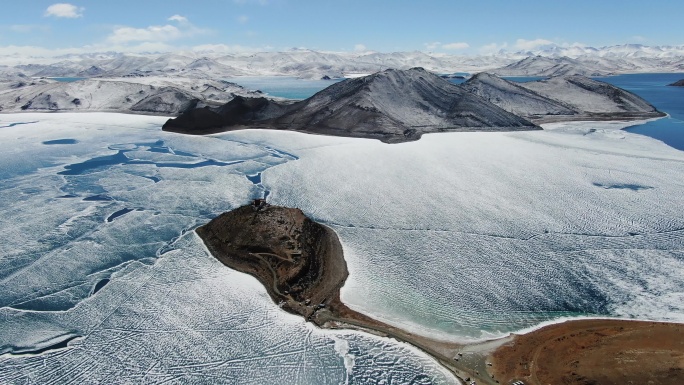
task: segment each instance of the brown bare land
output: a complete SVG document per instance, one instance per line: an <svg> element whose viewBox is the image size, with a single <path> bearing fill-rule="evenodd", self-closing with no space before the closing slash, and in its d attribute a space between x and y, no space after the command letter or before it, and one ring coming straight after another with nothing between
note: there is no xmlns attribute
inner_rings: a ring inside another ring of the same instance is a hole
<svg viewBox="0 0 684 385"><path fill-rule="evenodd" d="M655 385L684 385L684 324L619 320L591 319L572 321L548 326L527 334L515 336L512 341L498 348L489 358L493 364L489 371L505 385L521 379L525 384L606 385L650 384Z"/></svg>

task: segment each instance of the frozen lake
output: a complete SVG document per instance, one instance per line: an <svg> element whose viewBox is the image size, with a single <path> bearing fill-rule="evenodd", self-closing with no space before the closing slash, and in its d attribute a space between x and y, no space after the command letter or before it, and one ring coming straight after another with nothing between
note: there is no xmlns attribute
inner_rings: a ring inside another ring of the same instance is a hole
<svg viewBox="0 0 684 385"><path fill-rule="evenodd" d="M191 138L159 131L166 118L108 114L21 114L0 116L0 137L2 181L0 188L0 294L0 382L18 383L107 382L181 383L296 384L385 383L454 383L454 379L423 353L408 345L360 333L322 331L279 309L255 279L224 267L209 254L191 229L221 213L267 193L257 175L273 167L298 160L290 151L273 146L279 142L231 135ZM285 134L285 143L301 137ZM317 144L320 137L306 143ZM17 125L18 121L34 123Z"/></svg>
<svg viewBox="0 0 684 385"><path fill-rule="evenodd" d="M361 333L321 331L278 309L255 279L227 269L208 254L192 230L219 214L266 195L270 203L302 208L307 215L332 227L341 237L350 274L341 296L350 307L414 332L461 342L500 336L564 317L607 316L684 322L684 153L654 139L619 129L625 125L609 123L570 123L545 126L545 131L509 133L458 133L426 135L418 142L389 145L372 140L316 136L288 132L251 130L200 137L165 133L159 129L167 118L111 114L0 114L0 352L0 378L13 382L106 382L116 375L122 382L289 383L455 383L434 361L410 346Z"/></svg>

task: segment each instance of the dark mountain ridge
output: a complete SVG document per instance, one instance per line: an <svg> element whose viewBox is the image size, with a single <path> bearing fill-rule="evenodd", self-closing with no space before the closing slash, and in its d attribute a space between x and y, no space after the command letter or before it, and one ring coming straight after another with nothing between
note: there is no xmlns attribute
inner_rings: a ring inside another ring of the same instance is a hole
<svg viewBox="0 0 684 385"><path fill-rule="evenodd" d="M191 110L175 119L170 119L164 126L163 130L193 134L201 134L246 128L260 128L283 129L330 135L373 138L389 143L416 140L426 133L452 131L506 131L540 129L536 125L497 106L421 68L414 68L409 70L387 70L366 77L351 79L336 83L305 100L290 105L261 98L257 100L242 99L230 102L219 108L206 108L202 111Z"/></svg>
<svg viewBox="0 0 684 385"><path fill-rule="evenodd" d="M509 81L488 73L481 73L474 76L462 85L463 88L491 102L508 111L539 124L554 121L587 120L624 120L645 119L664 116L654 106L635 94L609 84L578 75L563 76L540 80L520 83Z"/></svg>

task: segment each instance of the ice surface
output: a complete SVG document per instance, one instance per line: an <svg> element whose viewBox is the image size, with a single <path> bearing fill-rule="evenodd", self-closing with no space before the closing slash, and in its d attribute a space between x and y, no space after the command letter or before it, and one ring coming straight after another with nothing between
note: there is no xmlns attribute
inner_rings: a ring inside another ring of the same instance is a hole
<svg viewBox="0 0 684 385"><path fill-rule="evenodd" d="M146 383L325 384L356 383L455 383L455 379L421 351L395 341L350 331L322 331L279 309L255 279L224 267L208 253L192 229L213 217L264 194L264 187L246 177L297 159L289 147L281 149L265 139L242 140L241 136L189 137L160 131L165 118L104 114L0 115L0 123L25 119L36 122L0 129L0 162L4 173L0 187L0 307L0 383L86 383L119 382ZM67 167L123 153L122 158L65 174ZM47 144L43 142L68 138L76 140L70 144ZM200 165L209 160L222 165Z"/></svg>
<svg viewBox="0 0 684 385"><path fill-rule="evenodd" d="M612 123L568 123L545 126L546 131L509 133L459 133L427 135L417 142L389 145L372 140L318 136L282 131L248 130L203 137L185 136L159 131L166 118L105 114L0 114L0 208L0 351L0 378L10 383L49 382L106 382L115 377L123 382L228 383L445 383L456 381L424 354L402 343L351 331L322 331L279 309L256 280L226 268L209 255L191 229L221 213L267 194L271 203L302 208L308 215L331 226L341 237L350 274L341 296L352 308L415 332L455 340L481 339L527 328L545 321L581 315L684 321L684 239L683 190L684 154L654 140L620 130ZM66 175L66 167L120 154L124 157ZM75 139L73 144L42 144L60 139Z"/></svg>
<svg viewBox="0 0 684 385"><path fill-rule="evenodd" d="M607 123L560 124L545 132L448 134L428 135L418 142L390 146L364 140L297 151L300 161L267 170L261 176L273 203L302 208L306 213L334 228L341 238L351 274L341 296L352 307L396 325L451 339L476 339L499 335L562 316L603 315L683 321L684 263L681 253L684 222L681 174L684 170L684 154L651 139L634 136Z"/></svg>

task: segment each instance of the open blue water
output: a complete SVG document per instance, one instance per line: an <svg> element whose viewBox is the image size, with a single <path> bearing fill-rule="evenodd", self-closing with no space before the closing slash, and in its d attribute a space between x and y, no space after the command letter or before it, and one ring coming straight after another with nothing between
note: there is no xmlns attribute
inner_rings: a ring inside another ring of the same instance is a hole
<svg viewBox="0 0 684 385"><path fill-rule="evenodd" d="M677 74L633 74L596 78L596 79L621 87L638 95L648 101L661 111L667 113L669 117L650 122L642 125L630 127L626 131L648 136L662 141L668 145L680 150L684 150L684 87L673 87L667 85L684 78L684 73Z"/></svg>

